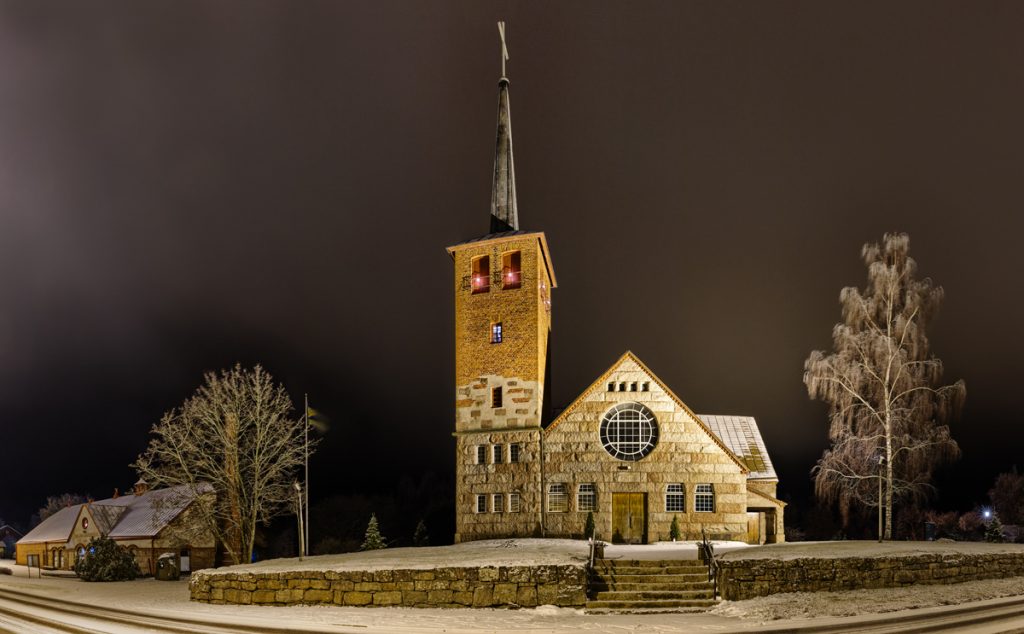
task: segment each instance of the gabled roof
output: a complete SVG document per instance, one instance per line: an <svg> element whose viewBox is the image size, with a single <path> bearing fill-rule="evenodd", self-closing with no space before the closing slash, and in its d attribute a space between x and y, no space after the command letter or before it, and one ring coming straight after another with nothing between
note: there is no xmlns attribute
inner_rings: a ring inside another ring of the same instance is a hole
<svg viewBox="0 0 1024 634"><path fill-rule="evenodd" d="M78 518L82 505L78 504L61 509L47 518L21 538L17 543L36 543L65 541L69 538Z"/></svg>
<svg viewBox="0 0 1024 634"><path fill-rule="evenodd" d="M746 475L750 471L744 462L714 433L708 427L676 394L635 355L631 351L627 351L585 390L553 421L544 430L546 436L557 426L586 398L598 389L603 389L609 376L621 366L625 361L633 361L674 401L676 405L687 413L715 444L719 446L741 469Z"/></svg>
<svg viewBox="0 0 1024 634"><path fill-rule="evenodd" d="M778 479L754 417L745 416L719 415L701 415L700 417L717 437L721 439L728 447L736 455L746 464L750 472L748 477L752 479Z"/></svg>
<svg viewBox="0 0 1024 634"><path fill-rule="evenodd" d="M141 495L125 495L85 504L80 504L62 509L45 520L21 539L17 543L34 543L68 541L83 507L87 508L101 534L109 538L154 537L181 513L195 498L185 485L167 488L148 491ZM200 494L213 493L212 485L203 483L200 487Z"/></svg>

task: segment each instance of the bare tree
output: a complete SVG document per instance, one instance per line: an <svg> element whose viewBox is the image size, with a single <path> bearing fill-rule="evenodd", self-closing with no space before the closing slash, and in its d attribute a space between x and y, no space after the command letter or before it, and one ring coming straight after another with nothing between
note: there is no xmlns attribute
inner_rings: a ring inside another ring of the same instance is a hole
<svg viewBox="0 0 1024 634"><path fill-rule="evenodd" d="M1002 521L1012 525L1019 525L1024 524L1024 475L1019 474L1015 465L1011 472L1000 473L996 478L993 487L989 492L989 496L996 512Z"/></svg>
<svg viewBox="0 0 1024 634"><path fill-rule="evenodd" d="M292 403L283 387L274 383L270 375L258 365L250 371L237 365L230 370L205 374L205 383L180 407L170 411L152 428L150 445L132 466L153 486L180 486L183 493L197 501L189 509L196 517L192 525L212 533L234 563L250 562L257 525L292 510L295 495L292 484L304 463L305 450L302 418L291 418ZM317 443L311 440L308 447L311 452ZM208 495L211 485L215 496Z"/></svg>
<svg viewBox="0 0 1024 634"><path fill-rule="evenodd" d="M827 503L838 503L845 520L853 508L882 507L885 512L884 539L892 539L893 503L902 498L922 499L930 493L933 470L940 464L959 457L959 448L943 421L961 407L966 391L963 381L940 387L943 363L931 353L925 329L941 304L943 290L929 279L915 279L917 265L909 255L909 237L905 234L885 234L882 244L865 244L861 255L868 268L868 284L864 291L849 286L840 292L843 321L833 328L833 352L813 351L805 363L804 381L811 397L829 404L831 449L826 450L813 470L816 495ZM879 497L879 478L885 490Z"/></svg>
<svg viewBox="0 0 1024 634"><path fill-rule="evenodd" d="M64 508L87 502L87 497L79 494L71 493L63 493L56 496L51 496L47 497L46 504L37 511L39 522L45 521L50 516Z"/></svg>

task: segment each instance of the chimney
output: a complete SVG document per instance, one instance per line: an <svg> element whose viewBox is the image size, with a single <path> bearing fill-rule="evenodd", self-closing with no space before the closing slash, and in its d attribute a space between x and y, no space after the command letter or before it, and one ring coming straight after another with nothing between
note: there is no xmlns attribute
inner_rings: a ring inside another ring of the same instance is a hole
<svg viewBox="0 0 1024 634"><path fill-rule="evenodd" d="M148 491L149 487L148 483L144 479L140 478L134 485L134 495L139 496L144 495Z"/></svg>
<svg viewBox="0 0 1024 634"><path fill-rule="evenodd" d="M114 491L113 492L112 498L115 499L119 498L120 494L119 493L119 489L115 487Z"/></svg>

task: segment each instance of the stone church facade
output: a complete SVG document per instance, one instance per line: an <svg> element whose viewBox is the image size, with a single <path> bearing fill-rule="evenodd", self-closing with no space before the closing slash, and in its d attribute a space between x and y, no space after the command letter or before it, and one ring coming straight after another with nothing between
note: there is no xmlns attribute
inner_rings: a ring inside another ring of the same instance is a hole
<svg viewBox="0 0 1024 634"><path fill-rule="evenodd" d="M775 497L778 480L754 419L746 416L698 416L636 356L627 351L566 409L553 418L547 403L552 290L557 284L545 233L520 230L516 198L507 77L499 80L497 139L489 234L447 248L454 264L456 395L456 542L517 536L582 537L587 516L592 512L599 537L616 542L645 543L668 539L673 518L677 520L684 539L699 539L704 531L711 537L759 543L783 541L783 503Z"/></svg>

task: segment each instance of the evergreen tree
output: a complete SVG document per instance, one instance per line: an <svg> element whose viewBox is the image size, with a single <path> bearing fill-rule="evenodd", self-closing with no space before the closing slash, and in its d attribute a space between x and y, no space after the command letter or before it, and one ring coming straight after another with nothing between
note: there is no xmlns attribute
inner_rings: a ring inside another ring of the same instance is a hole
<svg viewBox="0 0 1024 634"><path fill-rule="evenodd" d="M429 546L429 537L425 523L423 519L420 519L415 529L413 537L413 542L414 546L420 547Z"/></svg>
<svg viewBox="0 0 1024 634"><path fill-rule="evenodd" d="M804 380L810 397L828 403L830 445L813 470L816 495L825 502L838 504L845 523L851 511L882 507L885 512L884 539L892 539L893 505L900 498L921 499L930 492L932 473L939 464L957 458L960 450L943 421L960 407L966 391L962 381L941 386L943 365L931 352L925 330L940 305L944 291L929 279L916 279L917 265L909 255L909 237L904 234L885 234L882 244L866 244L861 255L868 268L868 285L863 291L849 286L841 291L842 322L833 327L833 352L813 351L805 363ZM879 500L879 479L884 489Z"/></svg>
<svg viewBox="0 0 1024 634"><path fill-rule="evenodd" d="M595 537L596 527L594 516L592 511L588 511L585 524L584 535L585 538L591 538Z"/></svg>
<svg viewBox="0 0 1024 634"><path fill-rule="evenodd" d="M366 530L364 540L359 550L374 550L387 548L387 544L385 538L381 535L377 519L375 514L372 513Z"/></svg>
<svg viewBox="0 0 1024 634"><path fill-rule="evenodd" d="M89 543L86 549L86 554L75 565L75 572L83 581L116 581L133 580L141 574L134 556L125 548L108 538L93 538Z"/></svg>
<svg viewBox="0 0 1024 634"><path fill-rule="evenodd" d="M681 531L677 515L673 515L673 519L671 523L670 530L670 536L673 541L681 539Z"/></svg>
<svg viewBox="0 0 1024 634"><path fill-rule="evenodd" d="M1005 541L1005 537L1002 523L997 513L993 513L992 518L988 524L987 524L984 537L986 542L1001 543Z"/></svg>

